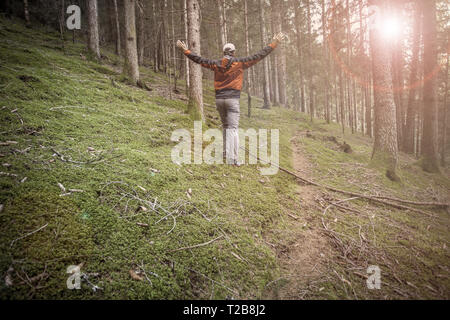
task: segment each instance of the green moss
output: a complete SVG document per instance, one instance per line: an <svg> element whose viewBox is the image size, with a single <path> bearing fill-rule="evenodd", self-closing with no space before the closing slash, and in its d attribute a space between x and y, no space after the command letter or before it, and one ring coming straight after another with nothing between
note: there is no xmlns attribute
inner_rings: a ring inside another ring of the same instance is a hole
<svg viewBox="0 0 450 320"><path fill-rule="evenodd" d="M33 30L33 37L26 37L22 26L2 18L0 24L21 32L10 32L0 27L5 40L0 47L0 58L5 68L0 68L0 86L7 89L0 92L1 107L2 141L13 140L19 144L2 147L2 162L11 163L10 172L18 176L2 177L0 198L5 210L1 213L2 250L0 267L3 274L11 265L22 276L34 277L45 270L50 276L39 284L44 286L29 297L30 287L14 275L15 285L10 288L1 287L1 298L130 299L221 298L232 297L252 298L261 297L262 288L279 274L275 254L260 238L263 231L273 226L282 211L281 198L295 188L294 181L287 185L280 176L274 176L266 186L258 182L261 178L256 166L234 168L219 165L180 166L171 162L170 153L174 144L170 139L172 131L178 128L193 129L184 101L168 99L119 81L113 85L109 77L121 78L103 64L83 59L84 45L65 43L65 52L58 49L58 38ZM138 201L129 201L126 213L127 199L120 199L122 190L143 198L156 199L164 207L181 200L191 202L177 218L175 229L171 218L157 223L163 214L149 211L137 215ZM83 283L84 290L66 290L67 266L84 263L82 272L99 274L90 280L104 289L94 293ZM142 264L157 276L151 277L152 282L132 280L128 271ZM167 85L167 78L141 67L143 81L157 85ZM224 233L224 238L199 249L170 251L206 242ZM256 111L253 126L265 127L270 116ZM61 197L58 182L69 188L85 191ZM10 242L46 224L45 228L9 247ZM289 150L287 146L291 131L282 133L282 150ZM213 90L206 86L205 100L213 103ZM19 79L21 75L31 76L39 80L26 82ZM128 184L118 188L112 181L121 181ZM282 162L289 163L290 155L282 155ZM116 61L113 54L106 53L108 60ZM210 120L215 108L205 112ZM137 226L137 222L149 224L148 228ZM209 278L222 284L213 287ZM186 195L187 189L192 189L191 200ZM213 220L208 222L197 209ZM13 151L29 148L24 154ZM71 162L62 161L58 153ZM23 128L17 113L24 120ZM224 287L232 288L234 294Z"/></svg>
<svg viewBox="0 0 450 320"><path fill-rule="evenodd" d="M172 131L179 128L194 129L185 101L166 98L158 94L157 87L168 87L168 78L142 66L141 79L156 89L149 92L116 80L123 79L107 64L118 65L123 61L108 50L101 52L106 58L102 64L82 58L85 48L84 43L66 43L63 52L58 34L35 28L28 30L21 23L0 18L0 83L0 101L1 141L18 141L15 145L1 146L2 162L12 165L1 170L18 176L0 176L0 202L5 208L0 214L1 249L0 270L4 275L11 265L23 278L37 276L45 271L49 276L36 285L43 287L34 291L14 273L14 287L0 287L1 299L110 299L265 298L267 284L283 275L276 249L267 243L275 243L277 248L294 243L295 234L285 212L292 212L308 222L308 228L316 228L322 217L321 208L305 208L298 205L297 184L294 178L281 173L262 179L258 164L236 168L223 165L176 165L169 157L174 144L170 139ZM372 143L368 138L357 135L341 136L340 126L319 120L309 123L309 116L279 107L261 110L262 100L253 97L252 117L241 116L242 128L280 129L280 165L289 169L293 168L291 138L299 131L311 130L319 139L299 138L292 141L300 144L312 167L312 175L316 181L348 190L365 192L372 187L397 197L410 195L412 199L431 186L435 190L448 190L450 183L445 176L425 173L412 162L402 163L398 173L403 183L390 182L381 169L368 167ZM396 259L401 263L396 272L406 281L414 282L419 275L426 280L449 262L441 244L448 240L446 216L440 212L437 222L425 221L420 214L381 207L371 207L377 244L389 257L389 264ZM353 296L331 270L336 270L354 284L356 293L378 298L382 295L368 292L363 281L343 267L341 261L333 261L323 283L312 298L345 298ZM67 266L84 263L82 272L95 274L90 280L103 289L94 293L83 283L83 290L66 290ZM163 206L181 206L175 225L172 219L160 220L165 213L138 210L140 203L123 195L155 200ZM218 127L212 82L204 81L205 127ZM320 138L329 135L345 140L355 152L349 154L339 151L333 143ZM132 280L129 270L143 264L152 282ZM365 226L363 232L369 237L367 216L345 215L344 222ZM337 226L337 231L359 240L358 228ZM411 250L423 252L418 263L411 268ZM66 188L83 190L62 197L58 182ZM175 250L211 241L221 235L221 239L195 249ZM247 97L243 94L241 100L241 114L247 114ZM368 204L361 199L351 203L363 211ZM385 279L390 283L397 281L388 272ZM39 81L23 81L20 76L33 77ZM184 91L185 83L179 80L179 89ZM42 230L21 238L46 224Z"/></svg>

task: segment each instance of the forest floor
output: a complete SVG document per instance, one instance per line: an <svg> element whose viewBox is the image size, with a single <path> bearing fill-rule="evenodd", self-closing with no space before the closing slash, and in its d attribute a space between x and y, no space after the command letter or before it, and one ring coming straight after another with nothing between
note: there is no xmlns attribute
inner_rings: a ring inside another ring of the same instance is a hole
<svg viewBox="0 0 450 320"><path fill-rule="evenodd" d="M27 30L21 21L0 18L0 226L0 299L384 299L449 299L449 215L446 210L429 207L413 207L422 211L403 210L330 191L321 187L306 185L282 171L272 176L261 176L260 164L232 167L224 165L179 165L171 161L171 150L177 144L170 139L173 130L183 128L193 131L193 124L186 112L185 84L178 80L179 94L169 93L168 78L161 72L155 73L149 66L140 68L142 80L153 89L149 91L128 85L120 72L121 59L105 49L101 64L86 57L84 42L66 42L63 49L57 32L36 26ZM319 120L309 121L307 115L280 107L264 110L260 99L253 99L252 118L247 117L247 97L243 93L241 101L241 125L243 129L275 128L280 130L280 166L319 184L368 195L395 197L415 201L449 202L450 181L447 167L439 174L423 173L416 158L400 154L399 173L402 182L390 182L381 169L369 164L372 140L359 134L342 133L339 126ZM205 118L204 130L221 126L214 106L214 92L210 81L204 80ZM89 281L83 280L81 290L67 290L68 268L77 264ZM366 283L367 268L372 265L380 267L381 288L369 290ZM342 152L343 139L352 147L353 153ZM93 291L92 284L102 289Z"/></svg>

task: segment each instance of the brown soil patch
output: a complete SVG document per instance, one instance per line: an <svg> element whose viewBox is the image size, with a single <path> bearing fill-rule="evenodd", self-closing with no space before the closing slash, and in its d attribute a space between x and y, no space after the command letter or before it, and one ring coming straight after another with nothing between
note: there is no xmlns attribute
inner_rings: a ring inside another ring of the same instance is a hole
<svg viewBox="0 0 450 320"><path fill-rule="evenodd" d="M313 186L305 185L299 185L297 193L300 208L299 212L294 213L300 218L296 220L292 218L292 225L290 229L293 241L286 246L277 250L279 262L282 269L282 278L274 280L270 287L270 298L275 299L304 299L310 297L313 291L320 290L320 279L326 268L326 261L332 256L332 249L329 245L328 241L314 223L314 219L309 212L319 210L315 199L320 196L320 190ZM293 162L296 173L308 179L311 175L312 167L308 160L305 156L298 140L300 136L298 133L291 141L294 152Z"/></svg>

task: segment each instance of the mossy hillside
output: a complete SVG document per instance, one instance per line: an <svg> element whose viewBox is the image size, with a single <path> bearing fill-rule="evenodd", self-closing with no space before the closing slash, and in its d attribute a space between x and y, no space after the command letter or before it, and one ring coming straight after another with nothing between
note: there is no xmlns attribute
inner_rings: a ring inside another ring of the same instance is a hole
<svg viewBox="0 0 450 320"><path fill-rule="evenodd" d="M448 215L441 211L433 212L434 217L372 204L358 198L344 203L360 213L330 209L324 217L323 210L328 203L320 199L329 196L318 189L316 207L303 208L295 179L280 172L274 176L261 177L258 164L236 168L223 165L177 165L171 161L170 152L175 143L170 140L171 133L180 127L193 131L193 123L186 111L187 99L182 95L169 97L167 76L146 67L140 69L143 80L152 88L151 92L128 85L119 72L122 60L106 49L101 64L88 58L84 43L66 43L63 51L58 33L45 28L26 29L21 22L1 18L0 23L0 96L1 142L11 140L19 143L0 147L2 167L0 202L5 208L0 214L1 249L0 268L4 276L12 266L13 287L1 284L0 295L3 299L18 298L118 299L251 298L266 297L268 287L288 283L279 267L279 251L296 242L299 232L322 229L321 218L350 245L350 261L343 259L344 253L333 247L335 254L327 263L328 270L307 289L309 298L423 298L444 297L450 286L445 275L448 264ZM280 129L280 161L282 166L292 170L292 142L300 144L312 167L312 178L320 183L360 193L378 193L420 201L442 199L450 187L449 180L444 175L424 173L416 159L400 153L398 172L401 182L388 180L382 168L369 166L372 141L358 134L341 136L341 127L316 120L309 124L309 116L282 108L260 109L263 101L253 98L252 118L247 117L247 99L243 93L241 101L241 127L246 128ZM84 263L82 269L102 290L93 293L84 281L82 290L67 290L66 285L68 265ZM205 117L204 130L220 126L220 121L214 107L214 92L210 81L204 80ZM368 290L363 275L368 264L381 265L383 290ZM161 220L167 213L149 210L155 199L162 207L173 211L178 207L175 224L171 216ZM343 153L327 136L332 136L351 145L353 153ZM130 276L129 270L144 269L149 279L135 280ZM58 183L65 187L84 191L62 196ZM45 272L49 275L28 285L27 280ZM292 140L293 136L308 130L316 138L308 138L302 135ZM294 213L302 222L296 225L287 213ZM45 228L31 235L19 238L47 224ZM211 242L195 249L177 249ZM178 81L178 89L184 93L184 81ZM336 194L334 200L347 198ZM148 211L138 211L143 204Z"/></svg>
<svg viewBox="0 0 450 320"><path fill-rule="evenodd" d="M311 294L310 298L324 298L331 299L344 297L353 299L370 298L410 298L429 299L446 296L450 283L444 276L448 267L448 235L449 216L445 210L432 210L420 207L430 214L401 210L385 205L375 205L359 198L340 204L351 209L344 210L331 206L324 216L323 211L328 204L323 204L322 210L312 211L318 226L322 227L322 218L327 225L343 242L348 251L344 252L337 250L337 255L329 265L331 278L326 276L320 285L326 289ZM323 121L315 121L313 125L302 129L309 130L312 137L304 136L296 139L312 165L314 180L321 184L362 194L380 194L412 201L442 201L449 198L450 180L442 174L430 174L422 170L419 162L412 156L400 153L397 172L400 178L400 182L391 181L384 173L385 167L371 165L372 140L359 134L346 134L342 137L341 128L335 124L327 124ZM382 282L382 290L369 290L365 282L366 268L370 265L377 265L381 268ZM336 137L339 143L346 142L351 145L353 153L345 153L328 137ZM344 195L336 195L335 201L352 197Z"/></svg>
<svg viewBox="0 0 450 320"><path fill-rule="evenodd" d="M256 298L267 283L275 278L278 272L274 254L262 239L263 232L275 224L282 211L281 199L291 193L295 186L292 179L289 184L279 175L267 178L263 184L257 165L238 168L220 165L177 165L171 161L170 152L175 143L170 140L171 132L179 127L192 130L193 124L185 112L186 102L178 100L168 100L155 91L149 92L125 84L114 70L117 58L106 52L106 64L102 65L85 58L84 45L66 42L64 53L56 33L38 29L26 30L20 22L1 19L0 69L2 141L14 140L18 143L1 147L2 162L12 165L2 170L16 176L1 176L1 199L4 209L0 216L2 234L0 267L3 273L12 265L14 285L10 287L1 286L1 298L224 298L229 297ZM176 216L176 227L170 217L157 223L165 215L151 211L135 212L142 203L134 199L122 198L123 194L156 201L167 209L170 204L187 202ZM82 291L66 289L67 266L83 263L82 271L88 274L97 274L89 279L103 289L93 293L84 282ZM246 122L253 127L264 127L276 112L265 114L255 108L253 120ZM166 85L168 79L142 67L143 80L151 84ZM139 265L145 269L152 282L133 280L129 273L130 269L137 270ZM290 130L281 130L282 150L289 150ZM33 290L25 280L44 272L49 275L44 280L33 282ZM190 250L172 251L180 248L203 243L223 236L209 245ZM62 196L58 183L69 189L79 189L84 191ZM10 245L14 240L46 224L45 228ZM205 100L212 102L213 94L206 85ZM215 110L205 108L210 120L216 116ZM282 163L289 164L290 156L282 155ZM147 223L148 227L138 226L136 222ZM282 127L275 122L270 127Z"/></svg>

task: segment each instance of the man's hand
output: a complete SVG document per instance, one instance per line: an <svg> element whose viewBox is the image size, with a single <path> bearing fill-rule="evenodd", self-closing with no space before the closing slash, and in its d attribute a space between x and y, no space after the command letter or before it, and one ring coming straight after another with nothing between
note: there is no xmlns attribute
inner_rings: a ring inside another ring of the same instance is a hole
<svg viewBox="0 0 450 320"><path fill-rule="evenodd" d="M186 44L182 41L178 40L176 44L178 48L179 48L184 51L188 50L188 48Z"/></svg>
<svg viewBox="0 0 450 320"><path fill-rule="evenodd" d="M285 39L286 35L281 32L277 33L273 38L273 40L278 41L276 42L280 43Z"/></svg>

